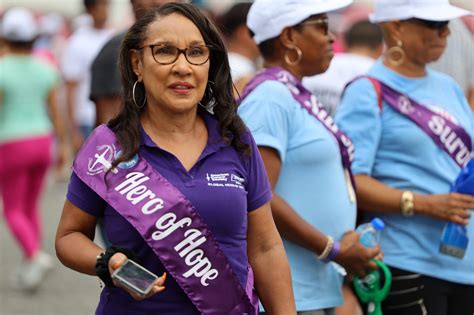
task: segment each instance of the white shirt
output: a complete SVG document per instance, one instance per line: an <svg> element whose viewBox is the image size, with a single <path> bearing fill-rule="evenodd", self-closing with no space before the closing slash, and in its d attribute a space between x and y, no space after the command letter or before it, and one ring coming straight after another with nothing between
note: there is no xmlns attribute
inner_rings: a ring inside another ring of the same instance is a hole
<svg viewBox="0 0 474 315"><path fill-rule="evenodd" d="M81 126L93 126L95 122L95 107L93 102L89 100L91 78L90 69L92 63L98 53L107 40L113 35L113 30L107 29L97 29L87 26L79 28L70 38L63 55L61 66L64 77L66 81L76 81L78 84L74 102L74 108L76 123Z"/></svg>
<svg viewBox="0 0 474 315"><path fill-rule="evenodd" d="M303 85L317 97L329 114L334 115L339 104L341 95L347 83L354 79L355 77L366 74L375 61L374 59L361 55L350 53L339 53L334 56L327 71L321 74L310 77L303 78Z"/></svg>
<svg viewBox="0 0 474 315"><path fill-rule="evenodd" d="M256 66L252 60L242 55L232 52L228 53L229 62L231 70L231 75L234 83L246 76L253 75L256 71Z"/></svg>

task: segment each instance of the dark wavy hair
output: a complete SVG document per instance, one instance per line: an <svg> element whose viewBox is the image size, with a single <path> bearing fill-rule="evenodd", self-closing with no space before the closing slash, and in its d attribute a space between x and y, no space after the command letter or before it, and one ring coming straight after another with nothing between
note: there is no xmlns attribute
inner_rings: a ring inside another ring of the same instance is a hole
<svg viewBox="0 0 474 315"><path fill-rule="evenodd" d="M180 14L192 21L199 30L206 44L212 46L210 59L209 80L213 82L211 90L207 84L206 90L200 104L214 104L213 110L214 114L219 123L219 131L224 140L235 148L238 152L246 155L250 153L250 146L241 140L241 135L248 129L237 114L237 104L233 96L233 88L227 51L217 29L210 20L191 4L181 3L167 3L148 12L135 23L126 34L121 46L119 54L119 63L121 72L123 89L123 101L122 108L118 115L107 124L114 131L122 147L122 155L113 163L113 167L119 163L130 159L138 152L140 140L140 116L143 109L139 109L133 102L132 91L133 84L138 79L132 68L130 56L130 51L141 47L145 39L148 26L159 18L175 13ZM137 89L136 94L137 102L141 103L145 95L142 89ZM204 110L199 107L199 111Z"/></svg>

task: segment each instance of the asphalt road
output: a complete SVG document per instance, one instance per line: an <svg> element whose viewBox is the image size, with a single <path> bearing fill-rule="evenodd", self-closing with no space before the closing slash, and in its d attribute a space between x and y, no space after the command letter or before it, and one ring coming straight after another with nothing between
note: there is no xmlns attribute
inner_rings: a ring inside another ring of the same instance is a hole
<svg viewBox="0 0 474 315"><path fill-rule="evenodd" d="M0 216L0 315L83 315L94 314L100 292L98 279L87 275L80 274L63 266L56 258L54 248L54 238L56 229L60 216L67 186L67 182L55 182L52 177L48 179L48 184L42 200L42 212L44 235L44 250L55 258L55 266L37 292L30 294L25 293L14 288L10 283L9 279L21 261L22 255L15 241L10 234L2 216Z"/></svg>

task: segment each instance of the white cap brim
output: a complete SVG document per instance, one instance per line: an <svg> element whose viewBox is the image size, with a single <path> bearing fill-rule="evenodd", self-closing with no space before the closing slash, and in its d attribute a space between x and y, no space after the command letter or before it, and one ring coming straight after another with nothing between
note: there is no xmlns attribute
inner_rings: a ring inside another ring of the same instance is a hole
<svg viewBox="0 0 474 315"><path fill-rule="evenodd" d="M449 4L443 4L443 5L420 7L417 7L406 10L401 10L397 12L386 11L387 14L385 15L373 13L369 15L369 20L373 23L377 23L398 20L404 20L412 18L416 18L433 21L446 21L468 15L472 15L472 12Z"/></svg>

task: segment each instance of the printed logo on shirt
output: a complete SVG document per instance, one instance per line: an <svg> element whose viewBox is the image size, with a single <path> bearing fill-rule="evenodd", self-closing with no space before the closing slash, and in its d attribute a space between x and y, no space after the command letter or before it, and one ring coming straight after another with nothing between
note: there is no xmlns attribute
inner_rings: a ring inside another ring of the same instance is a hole
<svg viewBox="0 0 474 315"><path fill-rule="evenodd" d="M231 187L235 188L244 189L244 187L245 179L237 175L229 173L206 173L206 178L208 186L215 187Z"/></svg>

